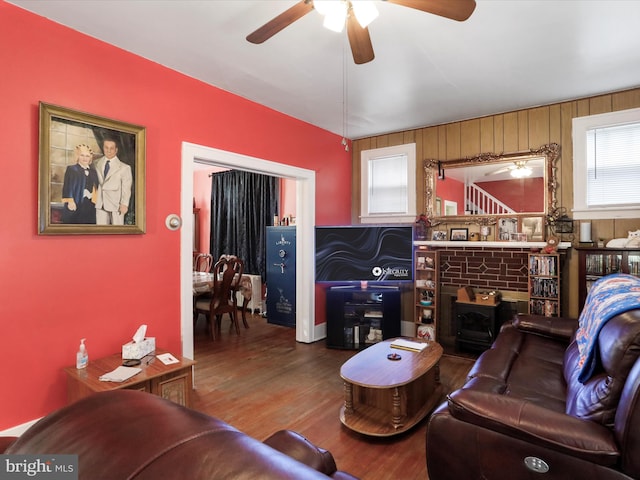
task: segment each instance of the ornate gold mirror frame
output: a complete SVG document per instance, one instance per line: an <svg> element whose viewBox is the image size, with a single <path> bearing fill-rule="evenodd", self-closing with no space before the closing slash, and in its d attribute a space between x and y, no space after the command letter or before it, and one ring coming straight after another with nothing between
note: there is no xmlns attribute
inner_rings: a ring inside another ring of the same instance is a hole
<svg viewBox="0 0 640 480"><path fill-rule="evenodd" d="M423 165L424 169L425 197L426 214L432 225L447 223L472 223L480 225L493 225L501 215L478 214L474 215L449 215L445 216L436 214L436 180L442 171L446 172L456 168L501 164L507 164L519 162L526 162L543 156L545 160L544 170L546 183L544 204L545 212L535 212L534 214L543 215L547 218L554 215L557 210L557 184L556 163L560 154L560 146L554 142L533 150L502 154L487 153L474 157L469 157L452 161L440 162L436 160L425 160ZM525 215L531 215L528 211Z"/></svg>

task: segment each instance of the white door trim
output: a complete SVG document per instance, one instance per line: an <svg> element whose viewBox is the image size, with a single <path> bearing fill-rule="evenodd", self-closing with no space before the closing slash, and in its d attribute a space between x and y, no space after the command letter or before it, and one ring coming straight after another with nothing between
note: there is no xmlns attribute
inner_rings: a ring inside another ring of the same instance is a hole
<svg viewBox="0 0 640 480"><path fill-rule="evenodd" d="M262 159L190 143L183 141L182 148L181 194L181 217L183 222L180 234L181 329L182 341L182 356L193 359L192 265L193 199L193 162L222 166L242 170L295 179L297 187L296 204L296 269L298 273L296 280L296 341L310 343L325 337L325 325L315 327L315 230L315 171L282 164Z"/></svg>

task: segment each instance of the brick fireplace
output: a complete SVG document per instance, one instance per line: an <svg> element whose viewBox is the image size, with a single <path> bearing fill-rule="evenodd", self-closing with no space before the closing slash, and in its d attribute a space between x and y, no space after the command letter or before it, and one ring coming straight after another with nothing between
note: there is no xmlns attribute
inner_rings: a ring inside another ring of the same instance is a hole
<svg viewBox="0 0 640 480"><path fill-rule="evenodd" d="M526 313L528 309L528 255L532 248L540 248L545 244L498 242L423 242L430 248L440 251L440 303L438 329L437 335L440 343L451 348L455 343L455 327L453 323L453 306L457 296L457 290L461 287L468 286L477 291L499 290L502 295L505 316L509 317L515 313Z"/></svg>
<svg viewBox="0 0 640 480"><path fill-rule="evenodd" d="M440 278L441 286L461 287L469 286L475 289L508 291L513 292L528 292L527 268L529 248L504 248L488 247L472 248L464 247L448 247L440 250Z"/></svg>

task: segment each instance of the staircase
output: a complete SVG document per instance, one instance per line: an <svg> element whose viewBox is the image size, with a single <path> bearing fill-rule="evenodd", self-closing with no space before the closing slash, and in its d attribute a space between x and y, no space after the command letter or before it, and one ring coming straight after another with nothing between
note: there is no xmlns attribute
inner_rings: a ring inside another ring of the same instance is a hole
<svg viewBox="0 0 640 480"><path fill-rule="evenodd" d="M512 214L516 212L514 210L481 188L474 184L469 184L465 191L465 208L472 214L498 215L505 214Z"/></svg>

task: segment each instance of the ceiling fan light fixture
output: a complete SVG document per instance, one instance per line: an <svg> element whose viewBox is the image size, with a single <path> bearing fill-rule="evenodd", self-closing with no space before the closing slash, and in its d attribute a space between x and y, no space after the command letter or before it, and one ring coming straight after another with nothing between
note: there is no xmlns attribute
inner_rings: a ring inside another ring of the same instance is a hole
<svg viewBox="0 0 640 480"><path fill-rule="evenodd" d="M510 175L515 178L522 178L529 177L532 173L532 172L531 168L524 166L519 166L516 168L511 170Z"/></svg>
<svg viewBox="0 0 640 480"><path fill-rule="evenodd" d="M313 7L321 16L326 16L332 8L332 4L339 3L334 0L313 0Z"/></svg>
<svg viewBox="0 0 640 480"><path fill-rule="evenodd" d="M323 27L336 32L341 32L344 28L348 11L348 6L347 2L342 0L338 1L334 0L314 0L313 5L316 11L324 17Z"/></svg>
<svg viewBox="0 0 640 480"><path fill-rule="evenodd" d="M379 12L374 4L371 0L352 0L351 3L354 14L358 22L362 28L366 28L369 24L379 16Z"/></svg>
<svg viewBox="0 0 640 480"><path fill-rule="evenodd" d="M373 1L369 0L298 0L296 3L251 33L245 38L252 44L261 44L310 12L315 10L324 17L324 26L329 29L340 32L346 27L348 39L355 64L359 65L372 61L375 57L371 40L367 26L380 15ZM458 21L464 21L472 14L476 5L476 0L385 0L391 3Z"/></svg>

